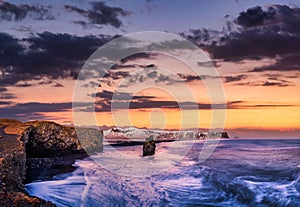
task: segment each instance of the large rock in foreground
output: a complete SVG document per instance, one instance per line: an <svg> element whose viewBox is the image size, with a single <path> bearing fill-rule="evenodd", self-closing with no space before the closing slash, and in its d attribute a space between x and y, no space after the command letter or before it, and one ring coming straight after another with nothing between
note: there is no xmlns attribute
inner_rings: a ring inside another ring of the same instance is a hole
<svg viewBox="0 0 300 207"><path fill-rule="evenodd" d="M28 122L31 126L26 129L22 135L21 140L25 142L26 150L27 157L36 157L40 158L45 157L56 157L80 152L84 152L84 149L88 151L88 153L98 152L103 150L103 132L96 129L88 128L76 128L68 126L63 126L53 122L37 122Z"/></svg>
<svg viewBox="0 0 300 207"><path fill-rule="evenodd" d="M42 199L28 195L24 188L24 181L26 177L26 168L35 168L54 165L64 161L73 162L79 155L88 156L82 146L90 153L102 151L102 145L103 135L102 131L95 129L91 129L81 128L76 131L74 127L64 126L51 122L40 121L23 123L15 120L7 119L0 119L0 206L10 207L17 206L23 207L36 206L55 206L55 205Z"/></svg>

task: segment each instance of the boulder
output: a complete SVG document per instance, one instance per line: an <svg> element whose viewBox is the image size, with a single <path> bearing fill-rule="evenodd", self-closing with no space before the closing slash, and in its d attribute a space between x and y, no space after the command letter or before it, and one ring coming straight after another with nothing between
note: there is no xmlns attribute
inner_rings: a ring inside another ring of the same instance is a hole
<svg viewBox="0 0 300 207"><path fill-rule="evenodd" d="M230 139L229 138L229 136L227 132L222 132L221 137L222 138Z"/></svg>
<svg viewBox="0 0 300 207"><path fill-rule="evenodd" d="M99 130L90 128L76 128L68 126L63 126L53 122L38 121L40 122L33 122L24 132L21 138L25 143L27 156L35 158L56 157L60 156L65 155L87 151L87 153L100 152L103 150L103 132Z"/></svg>
<svg viewBox="0 0 300 207"><path fill-rule="evenodd" d="M155 151L156 145L152 135L150 137L146 139L146 141L143 145L143 156L147 156L154 155L155 153Z"/></svg>

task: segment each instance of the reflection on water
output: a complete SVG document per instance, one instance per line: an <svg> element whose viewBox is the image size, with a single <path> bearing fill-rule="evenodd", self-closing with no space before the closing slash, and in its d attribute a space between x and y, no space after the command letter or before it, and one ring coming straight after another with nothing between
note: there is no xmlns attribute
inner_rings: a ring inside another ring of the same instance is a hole
<svg viewBox="0 0 300 207"><path fill-rule="evenodd" d="M74 164L79 167L74 172L57 175L51 180L31 183L26 185L27 191L31 194L53 202L59 206L189 206L193 205L216 206L300 206L300 167L300 140L221 140L212 156L203 163L198 162L199 155L203 142L196 142L183 160L161 173L143 177L139 176L134 177L121 175L122 169L130 170L133 175L141 173L145 169L149 170L149 166L142 166L147 164L166 167L166 163L175 162L177 158L176 151L167 151L169 143L161 143L157 144L159 152L165 156L141 157L141 146L118 147L121 154L133 156L142 160L142 162L134 162L129 164L119 163L120 155L114 157L114 149L108 148L102 153L98 154L93 157L96 161L111 163L111 169L119 173L114 173L102 167L90 159L79 160Z"/></svg>

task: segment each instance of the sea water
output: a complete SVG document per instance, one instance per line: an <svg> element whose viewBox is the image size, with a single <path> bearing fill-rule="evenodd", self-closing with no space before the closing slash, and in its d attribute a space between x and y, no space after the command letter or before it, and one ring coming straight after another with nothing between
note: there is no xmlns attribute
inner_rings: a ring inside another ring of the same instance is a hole
<svg viewBox="0 0 300 207"><path fill-rule="evenodd" d="M93 207L98 206L289 206L293 207L300 206L300 139L273 139L269 140L265 139L254 140L241 139L237 140L220 140L210 157L203 162L199 162L199 154L205 142L201 141L193 142L190 149L182 159L178 161L177 151L172 148L168 148L172 143L158 143L156 156L142 157L142 146L105 147L103 152L86 159L75 161L76 170L70 173L65 173L54 176L51 180L35 181L26 185L26 189L29 194L48 200L59 206L89 206ZM130 166L118 156L114 157L116 150L125 156L133 157L135 161L130 162ZM149 169L147 163L153 164L154 168L158 166L158 171L149 173L145 172L145 176L141 176L141 171ZM106 164L113 163L114 168ZM159 157L160 153L164 154L163 158ZM127 168L127 171L119 170Z"/></svg>

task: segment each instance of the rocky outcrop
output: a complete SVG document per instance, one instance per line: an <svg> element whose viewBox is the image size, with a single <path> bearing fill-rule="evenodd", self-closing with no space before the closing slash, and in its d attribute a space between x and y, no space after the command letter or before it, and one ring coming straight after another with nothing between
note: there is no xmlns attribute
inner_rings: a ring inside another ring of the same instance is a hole
<svg viewBox="0 0 300 207"><path fill-rule="evenodd" d="M23 123L15 120L4 119L0 119L0 202L0 206L48 206L56 206L51 203L35 197L29 196L24 189L24 181L26 177L26 168L34 169L41 167L50 167L56 164L60 164L66 162L71 164L77 157L87 156L86 149L88 153L92 153L102 151L103 134L101 130L81 128L77 130L74 127L64 126L51 122L40 121ZM80 135L80 141L78 138Z"/></svg>
<svg viewBox="0 0 300 207"><path fill-rule="evenodd" d="M25 126L20 122L14 120L4 119L0 119L0 136L1 134L0 143L0 206L10 207L17 206L27 207L36 206L46 206L44 207L56 206L49 202L45 201L36 197L30 196L25 192L23 182L25 178L26 170L26 159L25 146L23 142L19 139L21 132L28 126Z"/></svg>
<svg viewBox="0 0 300 207"><path fill-rule="evenodd" d="M229 138L229 136L227 132L222 132L221 137L222 138L230 139Z"/></svg>
<svg viewBox="0 0 300 207"><path fill-rule="evenodd" d="M74 127L67 126L63 126L53 122L32 122L32 125L25 130L21 138L21 140L25 142L26 153L28 157L56 157L60 156L84 151L84 149L88 151L88 153L103 151L103 132L96 129L86 128L80 128L76 129L76 131ZM77 138L80 137L80 140Z"/></svg>
<svg viewBox="0 0 300 207"><path fill-rule="evenodd" d="M153 136L150 136L150 137L146 139L146 141L143 146L143 156L150 156L155 154L155 150L156 146Z"/></svg>

